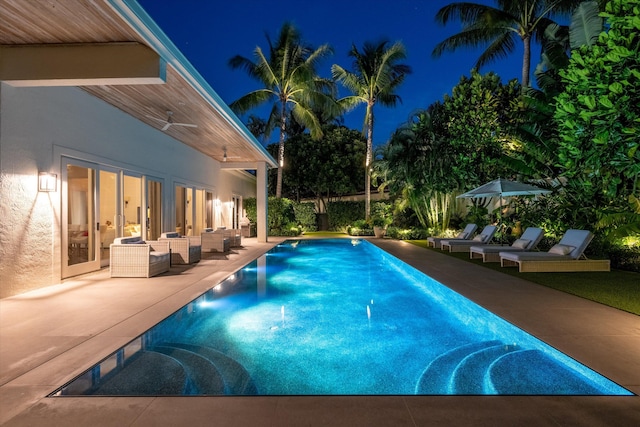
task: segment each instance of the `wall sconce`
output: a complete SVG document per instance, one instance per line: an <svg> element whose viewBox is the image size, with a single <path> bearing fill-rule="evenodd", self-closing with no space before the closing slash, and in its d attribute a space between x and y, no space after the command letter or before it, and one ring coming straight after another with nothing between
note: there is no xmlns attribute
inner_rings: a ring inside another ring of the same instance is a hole
<svg viewBox="0 0 640 427"><path fill-rule="evenodd" d="M41 192L53 192L57 191L57 174L46 172L39 172L38 191Z"/></svg>

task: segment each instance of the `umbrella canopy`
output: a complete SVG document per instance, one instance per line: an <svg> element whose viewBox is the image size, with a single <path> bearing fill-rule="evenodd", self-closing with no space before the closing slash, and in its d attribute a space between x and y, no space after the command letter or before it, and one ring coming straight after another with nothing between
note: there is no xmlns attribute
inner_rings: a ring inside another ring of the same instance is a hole
<svg viewBox="0 0 640 427"><path fill-rule="evenodd" d="M503 197L523 195L537 195L550 193L551 191L527 184L503 179L499 178L458 196L456 198L475 198L499 196Z"/></svg>

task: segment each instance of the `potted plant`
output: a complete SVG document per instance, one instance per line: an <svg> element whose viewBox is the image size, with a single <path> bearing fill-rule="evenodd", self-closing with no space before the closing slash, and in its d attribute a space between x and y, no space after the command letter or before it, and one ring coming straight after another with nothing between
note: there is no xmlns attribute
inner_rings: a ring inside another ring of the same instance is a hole
<svg viewBox="0 0 640 427"><path fill-rule="evenodd" d="M372 223L374 231L374 235L379 238L385 237L387 228L393 221L393 217L391 209L391 205L383 202L378 202L373 207Z"/></svg>

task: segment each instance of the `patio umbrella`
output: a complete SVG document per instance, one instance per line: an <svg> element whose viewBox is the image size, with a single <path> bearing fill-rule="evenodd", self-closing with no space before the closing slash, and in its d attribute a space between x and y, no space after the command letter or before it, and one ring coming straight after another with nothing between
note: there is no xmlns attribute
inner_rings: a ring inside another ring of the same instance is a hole
<svg viewBox="0 0 640 427"><path fill-rule="evenodd" d="M456 197L459 198L477 198L498 196L500 204L500 214L502 213L502 198L504 197L526 195L537 195L550 193L551 191L528 184L499 178L482 185ZM502 222L502 216L500 215L500 222Z"/></svg>

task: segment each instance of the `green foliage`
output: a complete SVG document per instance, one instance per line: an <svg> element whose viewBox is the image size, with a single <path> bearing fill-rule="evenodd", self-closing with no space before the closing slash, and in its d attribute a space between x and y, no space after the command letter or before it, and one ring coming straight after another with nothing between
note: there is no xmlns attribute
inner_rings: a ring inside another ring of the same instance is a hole
<svg viewBox="0 0 640 427"><path fill-rule="evenodd" d="M311 220L309 209L313 212L313 204L300 204L284 198L268 197L268 225L269 235L278 236L294 236L299 235ZM245 198L243 201L243 206L246 210L247 217L253 225L257 223L257 206L255 198ZM313 220L309 227L315 227L315 214L313 214ZM295 212L300 212L300 220L299 222ZM302 229L299 225L302 225Z"/></svg>
<svg viewBox="0 0 640 427"><path fill-rule="evenodd" d="M363 219L361 220L354 221L352 225L348 226L346 230L347 234L354 236L373 236L374 233L371 222Z"/></svg>
<svg viewBox="0 0 640 427"><path fill-rule="evenodd" d="M345 230L347 227L363 217L364 207L364 201L335 201L327 204L327 213L329 217L329 226L330 230L338 231Z"/></svg>
<svg viewBox="0 0 640 427"><path fill-rule="evenodd" d="M637 192L638 178L640 174L640 134L639 130L640 116L640 55L639 47L640 21L637 13L640 8L640 0L612 0L606 4L606 12L601 15L606 18L609 30L600 34L597 43L590 47L584 46L572 52L569 68L559 72L567 88L558 96L554 117L559 129L558 162L569 182L565 193L561 194L566 209L581 209L589 212L583 223L594 225L600 212L618 213L628 211L627 198Z"/></svg>
<svg viewBox="0 0 640 427"><path fill-rule="evenodd" d="M314 203L306 202L308 203L299 203L293 202L292 206L294 211L295 219L296 224L301 226L303 231L317 231L316 218L315 207Z"/></svg>
<svg viewBox="0 0 640 427"><path fill-rule="evenodd" d="M393 227L393 226L387 228L386 236L389 237L400 240L416 240L425 239L432 235L426 229L420 228L407 228Z"/></svg>
<svg viewBox="0 0 640 427"><path fill-rule="evenodd" d="M393 223L393 204L386 202L379 201L373 203L371 207L371 218L373 226L381 227L385 228Z"/></svg>
<svg viewBox="0 0 640 427"><path fill-rule="evenodd" d="M256 198L243 198L243 207L246 211L246 216L252 224L257 224L257 202Z"/></svg>
<svg viewBox="0 0 640 427"><path fill-rule="evenodd" d="M341 126L330 125L323 128L323 137L319 140L313 140L308 133L304 133L290 137L286 143L287 157L283 172L283 195L295 199L314 197L325 203L332 198L354 193L360 190L364 184L364 161L366 149L365 139L360 132ZM271 153L277 152L275 143L267 147Z"/></svg>
<svg viewBox="0 0 640 427"><path fill-rule="evenodd" d="M381 184L380 189L389 189L391 197L400 199L402 206L410 207L423 228L437 227L441 230L447 229L451 217L456 215L458 203L455 195L501 176L510 176L510 171L500 160L509 148L507 136L511 134L517 123L515 105L519 98L520 88L515 80L504 86L496 74L479 75L474 69L470 77L463 77L450 95L445 96L444 101L433 104L426 110L415 113L410 120L393 134L389 143L381 149L382 158L374 163L374 175Z"/></svg>

